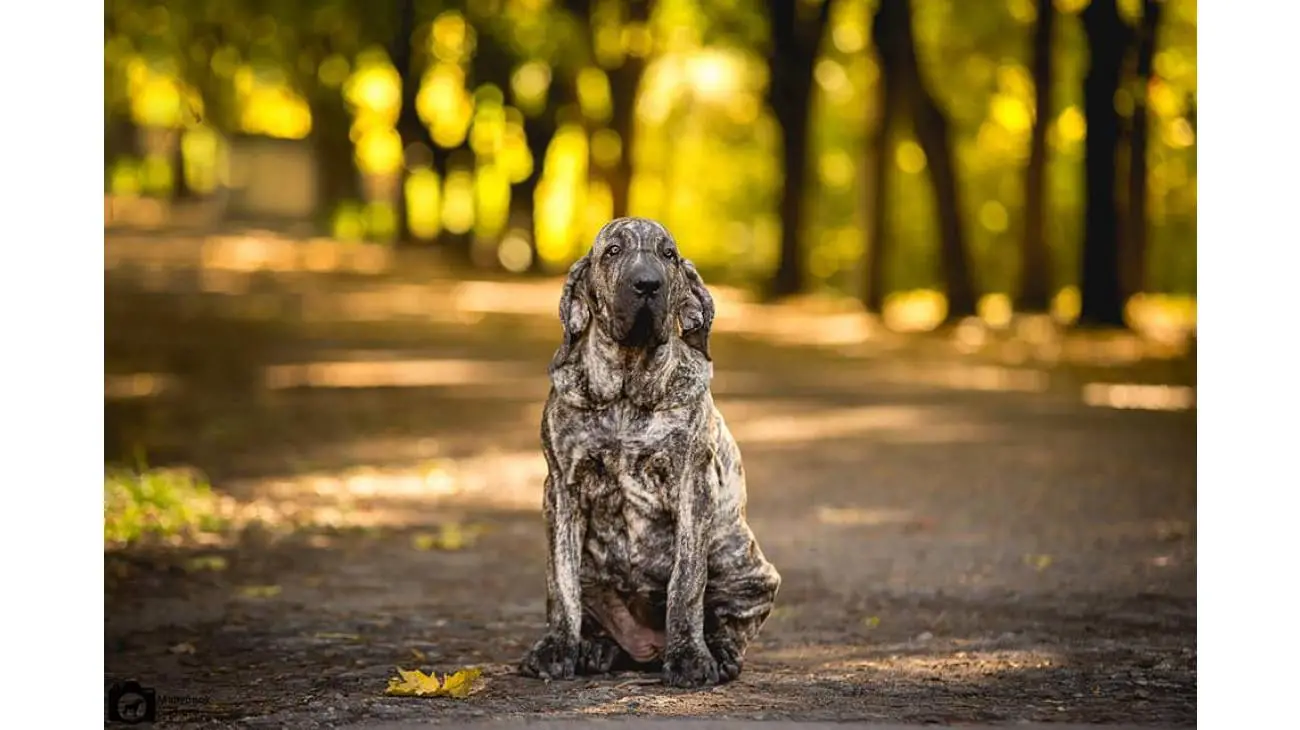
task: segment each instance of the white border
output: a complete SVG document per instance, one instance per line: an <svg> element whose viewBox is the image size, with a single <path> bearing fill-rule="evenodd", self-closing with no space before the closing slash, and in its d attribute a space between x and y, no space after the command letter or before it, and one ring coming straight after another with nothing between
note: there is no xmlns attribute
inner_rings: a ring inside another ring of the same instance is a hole
<svg viewBox="0 0 1300 730"><path fill-rule="evenodd" d="M1198 536L1206 536L1208 549L1198 555L1198 668L1208 691L1198 697L1198 725L1210 728L1246 728L1295 724L1295 674L1297 602L1292 581L1299 573L1295 544L1300 468L1296 463L1300 377L1296 356L1295 320L1300 311L1300 221L1296 218L1300 205L1300 157L1296 151L1300 122L1290 81L1295 69L1295 7L1280 3L1250 11L1229 3L1198 3L1199 47L1208 51L1198 62L1198 111L1198 235L1198 307L1198 330L1208 338L1205 369L1198 372L1198 438L1207 437L1207 452L1197 455L1198 476L1205 476L1206 490L1198 493Z"/></svg>
<svg viewBox="0 0 1300 730"><path fill-rule="evenodd" d="M54 3L27 3L9 6L0 29L0 96L0 142L3 146L3 262L0 266L4 398L0 419L6 477L0 518L6 622L3 683L22 688L22 699L5 709L5 726L97 726L103 722L103 654L102 492L94 489L102 477L103 253L102 242L103 161L102 1L75 7Z"/></svg>
<svg viewBox="0 0 1300 730"><path fill-rule="evenodd" d="M5 405L0 410L8 468L5 506L0 512L9 630L3 680L21 691L5 710L6 724L39 726L78 719L102 723L104 698L91 670L102 669L102 496L92 488L102 476L103 429L100 382L103 359L101 60L103 3L67 10L58 4L18 3L8 8L0 54L5 110L0 116L0 136L6 151L3 285ZM1272 726L1293 719L1296 604L1289 579L1298 573L1291 531L1297 529L1295 504L1300 472L1295 462L1300 387L1292 319L1300 308L1298 194L1300 118L1293 114L1294 9L1282 3L1252 11L1227 3L1206 3L1198 8L1208 62L1200 62L1199 88L1211 97L1198 103L1199 205L1199 299L1199 330L1211 339L1198 388L1198 436L1209 436L1210 449L1197 465L1208 486L1198 504L1198 532L1209 538L1209 550L1199 555L1198 667L1208 683L1198 720L1210 728Z"/></svg>

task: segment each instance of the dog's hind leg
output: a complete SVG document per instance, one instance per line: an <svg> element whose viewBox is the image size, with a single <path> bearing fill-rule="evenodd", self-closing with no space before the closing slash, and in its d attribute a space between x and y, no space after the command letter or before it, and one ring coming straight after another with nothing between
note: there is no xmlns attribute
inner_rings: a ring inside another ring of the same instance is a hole
<svg viewBox="0 0 1300 730"><path fill-rule="evenodd" d="M781 580L777 571L758 554L757 559L742 570L714 575L711 570L705 594L704 619L705 642L718 664L721 681L735 680L741 674L746 650L770 615Z"/></svg>

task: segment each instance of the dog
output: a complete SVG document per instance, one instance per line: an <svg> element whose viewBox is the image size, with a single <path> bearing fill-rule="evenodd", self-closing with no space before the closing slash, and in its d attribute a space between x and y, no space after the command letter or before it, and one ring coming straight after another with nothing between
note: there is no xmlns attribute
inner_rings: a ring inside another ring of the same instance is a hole
<svg viewBox="0 0 1300 730"><path fill-rule="evenodd" d="M766 559L746 521L746 486L740 451L712 399L710 337L715 305L694 265L679 254L674 237L659 223L645 218L617 218L600 229L590 251L570 267L558 306L564 337L549 366L551 387L543 412L540 437L548 469L543 501L547 540L547 629L518 664L521 675L551 679L606 673L618 667L658 670L668 686L695 687L732 681L740 675L746 650L770 614L782 578Z"/></svg>

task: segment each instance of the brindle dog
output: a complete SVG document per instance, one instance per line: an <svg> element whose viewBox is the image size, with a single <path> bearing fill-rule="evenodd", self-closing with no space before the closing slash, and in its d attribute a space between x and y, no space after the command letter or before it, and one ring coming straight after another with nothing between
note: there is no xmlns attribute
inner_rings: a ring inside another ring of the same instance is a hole
<svg viewBox="0 0 1300 730"><path fill-rule="evenodd" d="M590 252L571 267L559 304L564 338L550 365L551 389L544 410L541 435L548 471L543 495L547 539L547 631L523 658L519 671L528 676L559 679L607 672L617 667L650 669L659 664L666 685L692 687L729 681L739 677L746 649L768 616L781 581L777 571L765 558L745 520L746 487L740 452L711 396L712 360L708 345L715 304L692 263L680 257L673 237L657 221L621 217L602 227Z"/></svg>

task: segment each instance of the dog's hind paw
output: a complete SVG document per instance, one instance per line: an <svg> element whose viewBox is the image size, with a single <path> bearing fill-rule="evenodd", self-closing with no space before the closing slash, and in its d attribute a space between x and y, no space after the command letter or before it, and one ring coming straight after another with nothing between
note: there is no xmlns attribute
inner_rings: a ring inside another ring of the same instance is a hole
<svg viewBox="0 0 1300 730"><path fill-rule="evenodd" d="M580 644L568 638L548 633L536 642L520 662L519 673L525 676L547 679L571 679L576 676L580 655Z"/></svg>
<svg viewBox="0 0 1300 730"><path fill-rule="evenodd" d="M609 637L584 637L580 644L576 672L580 675L591 675L606 674L610 672L616 662L624 652L622 648L616 641Z"/></svg>
<svg viewBox="0 0 1300 730"><path fill-rule="evenodd" d="M706 638L706 644L713 657L717 661L720 681L725 682L733 681L740 676L743 666L743 653L733 639L723 633Z"/></svg>

